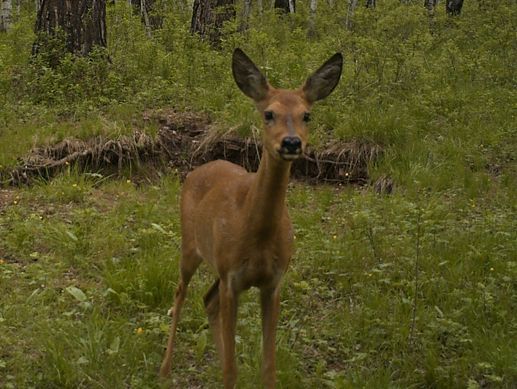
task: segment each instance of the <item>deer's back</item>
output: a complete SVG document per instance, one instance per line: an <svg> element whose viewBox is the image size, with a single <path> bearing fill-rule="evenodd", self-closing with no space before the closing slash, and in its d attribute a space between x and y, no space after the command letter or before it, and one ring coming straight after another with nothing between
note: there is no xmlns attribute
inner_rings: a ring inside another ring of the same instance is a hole
<svg viewBox="0 0 517 389"><path fill-rule="evenodd" d="M183 186L182 195L182 208L186 199L197 205L211 192L219 192L238 191L240 187L245 186L249 179L250 174L242 167L227 161L217 160L205 164L197 168L189 174Z"/></svg>
<svg viewBox="0 0 517 389"><path fill-rule="evenodd" d="M202 165L189 174L183 186L181 204L182 237L184 249L193 250L204 259L215 266L214 256L224 247L236 247L241 238L240 233L243 229L243 214L242 210L246 196L252 183L254 174L248 172L243 168L230 162L218 160ZM214 246L215 241L219 247Z"/></svg>

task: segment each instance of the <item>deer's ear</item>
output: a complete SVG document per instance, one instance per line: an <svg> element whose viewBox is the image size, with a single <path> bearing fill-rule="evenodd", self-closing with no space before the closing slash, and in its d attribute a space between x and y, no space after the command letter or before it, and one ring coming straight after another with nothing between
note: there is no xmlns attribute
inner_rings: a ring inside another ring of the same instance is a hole
<svg viewBox="0 0 517 389"><path fill-rule="evenodd" d="M269 90L269 86L266 79L257 67L252 61L241 49L238 48L234 50L232 61L232 68L233 76L238 86L243 93L257 102L259 102L265 99Z"/></svg>
<svg viewBox="0 0 517 389"><path fill-rule="evenodd" d="M311 104L328 96L334 89L337 85L340 79L342 71L343 59L341 53L336 53L329 59L316 71L307 79L303 87L303 91L306 99Z"/></svg>

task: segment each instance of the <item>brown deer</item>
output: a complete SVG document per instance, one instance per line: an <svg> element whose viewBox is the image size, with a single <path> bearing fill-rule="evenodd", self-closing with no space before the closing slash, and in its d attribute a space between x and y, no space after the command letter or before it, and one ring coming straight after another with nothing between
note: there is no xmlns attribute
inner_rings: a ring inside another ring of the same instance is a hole
<svg viewBox="0 0 517 389"><path fill-rule="evenodd" d="M313 103L328 96L339 82L343 62L341 54L335 54L307 79L301 89L289 90L273 88L248 56L240 48L233 52L232 68L235 81L243 93L253 99L264 121L263 150L261 161L257 173L248 173L244 168L226 161L214 161L199 167L188 175L182 190L181 201L182 255L180 263L180 279L175 295L169 339L160 371L162 378L169 374L177 324L191 278L203 260L209 263L218 277L204 298L204 302L218 353L222 363L224 388L235 388L237 373L235 357L235 337L238 295L253 286L259 288L262 314L263 346L262 377L266 388L274 388L276 380L275 359L275 335L279 312L280 285L293 253L293 231L285 201L291 163L303 154L307 141L307 123L310 119L310 109Z"/></svg>

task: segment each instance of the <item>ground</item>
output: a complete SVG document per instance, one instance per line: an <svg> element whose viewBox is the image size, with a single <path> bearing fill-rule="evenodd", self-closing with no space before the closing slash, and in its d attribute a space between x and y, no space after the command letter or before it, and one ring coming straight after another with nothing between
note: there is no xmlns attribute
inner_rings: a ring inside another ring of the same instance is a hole
<svg viewBox="0 0 517 389"><path fill-rule="evenodd" d="M514 313L515 247L515 218L494 199L458 202L454 191L410 201L402 195L380 196L367 187L308 186L302 182L291 183L288 200L295 227L297 251L282 291L282 309L278 339L278 368L281 387L406 387L412 385L446 387L511 387L515 381L515 349L508 340L515 331ZM179 232L178 203L180 179L172 173L147 185L137 185L129 178L110 179L80 175L72 171L58 175L52 182L0 191L1 274L0 339L3 346L0 359L4 387L158 387L156 375L165 342L169 318L167 314L177 279ZM178 348L172 378L181 387L218 387L221 378L201 300L213 279L205 268L193 280L179 329ZM260 335L258 295L252 291L242 298L239 309L238 346L240 387L258 388L260 357Z"/></svg>

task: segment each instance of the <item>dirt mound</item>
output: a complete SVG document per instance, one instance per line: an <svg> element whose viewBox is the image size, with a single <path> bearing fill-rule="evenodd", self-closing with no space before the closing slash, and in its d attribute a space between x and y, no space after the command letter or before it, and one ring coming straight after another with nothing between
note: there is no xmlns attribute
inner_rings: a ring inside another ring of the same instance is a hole
<svg viewBox="0 0 517 389"><path fill-rule="evenodd" d="M120 173L124 168L140 166L145 163L174 167L183 175L197 166L214 159L225 159L243 166L250 171L256 171L260 162L261 144L258 136L246 138L239 137L233 132L228 132L222 135L211 129L211 124L207 116L191 113L180 113L169 111L147 113L145 119L160 123L159 133L154 138L138 130L129 136L121 136L116 139L110 139L100 136L86 140L66 139L54 145L35 148L19 161L18 165L13 168L4 168L0 173L0 182L4 185L16 186L31 183L36 179L50 179L64 168L71 165L80 171ZM325 149L308 149L304 158L293 162L292 173L293 177L315 183L324 182L341 184L346 183L366 183L368 179L368 165L379 157L382 152L380 145L354 141L352 142L338 142Z"/></svg>

